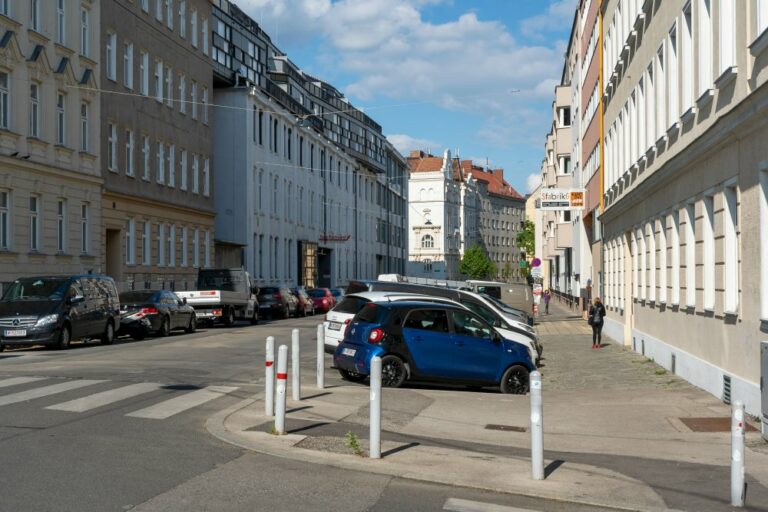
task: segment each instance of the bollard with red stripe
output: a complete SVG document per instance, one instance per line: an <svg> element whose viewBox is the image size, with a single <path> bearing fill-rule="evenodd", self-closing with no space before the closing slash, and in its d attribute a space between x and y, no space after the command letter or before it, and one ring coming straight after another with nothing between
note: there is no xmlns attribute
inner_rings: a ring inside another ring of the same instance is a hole
<svg viewBox="0 0 768 512"><path fill-rule="evenodd" d="M280 435L285 434L286 393L287 381L287 369L288 347L281 344L278 350L277 365L277 374L275 402L275 431Z"/></svg>
<svg viewBox="0 0 768 512"><path fill-rule="evenodd" d="M265 374L265 414L268 416L274 416L274 382L275 378L274 355L274 346L275 340L273 336L269 336L266 340Z"/></svg>

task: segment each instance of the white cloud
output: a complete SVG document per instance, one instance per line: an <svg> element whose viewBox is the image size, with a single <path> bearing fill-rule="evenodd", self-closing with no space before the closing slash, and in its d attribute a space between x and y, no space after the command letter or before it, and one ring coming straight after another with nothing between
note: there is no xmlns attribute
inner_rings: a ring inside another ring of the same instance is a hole
<svg viewBox="0 0 768 512"><path fill-rule="evenodd" d="M541 183L541 174L533 173L528 175L526 182L527 186L527 193L532 193L535 189L539 187Z"/></svg>
<svg viewBox="0 0 768 512"><path fill-rule="evenodd" d="M537 39L543 39L553 31L562 30L564 26L570 28L573 22L578 0L554 0L549 5L545 13L523 20L520 25L521 31L525 36Z"/></svg>
<svg viewBox="0 0 768 512"><path fill-rule="evenodd" d="M407 156L411 150L423 150L435 154L435 152L440 153L443 147L440 143L426 139L412 137L406 134L392 134L387 136L387 138L395 147L400 153Z"/></svg>

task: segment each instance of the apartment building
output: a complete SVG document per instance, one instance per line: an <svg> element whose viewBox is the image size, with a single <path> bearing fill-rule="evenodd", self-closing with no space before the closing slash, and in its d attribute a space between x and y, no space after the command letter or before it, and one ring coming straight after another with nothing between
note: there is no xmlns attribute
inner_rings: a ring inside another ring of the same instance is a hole
<svg viewBox="0 0 768 512"><path fill-rule="evenodd" d="M743 400L751 414L760 413L760 342L768 328L768 161L765 150L768 126L768 0L671 0L647 3L637 0L605 0L600 5L604 31L603 51L605 151L605 211L600 219L603 225L604 296L608 310L605 333L724 400Z"/></svg>
<svg viewBox="0 0 768 512"><path fill-rule="evenodd" d="M100 23L101 87L101 140L101 174L105 183L102 201L103 249L106 272L115 278L121 289L164 288L182 290L194 287L198 268L213 264L214 220L211 112L209 106L212 96L212 67L210 59L210 3L206 0L115 0L101 3Z"/></svg>
<svg viewBox="0 0 768 512"><path fill-rule="evenodd" d="M386 140L378 123L353 106L331 85L304 72L281 51L255 21L228 0L213 1L212 54L216 104L224 106L215 112L214 154L216 170L216 252L218 265L249 267L260 286L297 283L307 286L342 286L351 279L374 278L381 273L402 273L405 266L406 162Z"/></svg>
<svg viewBox="0 0 768 512"><path fill-rule="evenodd" d="M100 105L98 91L100 85L99 24L100 2L33 2L7 2L0 2L0 169L0 283L5 284L22 275L98 272L102 270L100 224L101 218L100 125Z"/></svg>

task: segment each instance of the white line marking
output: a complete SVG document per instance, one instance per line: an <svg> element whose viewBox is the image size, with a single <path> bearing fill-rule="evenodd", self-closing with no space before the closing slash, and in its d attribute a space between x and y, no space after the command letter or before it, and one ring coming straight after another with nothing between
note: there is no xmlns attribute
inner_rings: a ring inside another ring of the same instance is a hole
<svg viewBox="0 0 768 512"><path fill-rule="evenodd" d="M83 412L100 407L136 396L154 391L162 387L162 384L152 383L138 383L119 388L98 393L81 398L46 407L46 409L74 412Z"/></svg>
<svg viewBox="0 0 768 512"><path fill-rule="evenodd" d="M225 395L238 389L237 387L217 386L211 386L195 391L167 400L146 408L125 415L125 416L150 419L165 419L167 418Z"/></svg>
<svg viewBox="0 0 768 512"><path fill-rule="evenodd" d="M11 378L0 380L0 388L29 383L47 379L45 377L15 377Z"/></svg>
<svg viewBox="0 0 768 512"><path fill-rule="evenodd" d="M107 382L106 380L75 380L52 385L7 395L0 397L0 406L7 405L30 400L64 392L100 383Z"/></svg>
<svg viewBox="0 0 768 512"><path fill-rule="evenodd" d="M445 503L443 509L444 510L455 512L537 512L530 509L524 509L474 501L465 500L453 498L449 498Z"/></svg>

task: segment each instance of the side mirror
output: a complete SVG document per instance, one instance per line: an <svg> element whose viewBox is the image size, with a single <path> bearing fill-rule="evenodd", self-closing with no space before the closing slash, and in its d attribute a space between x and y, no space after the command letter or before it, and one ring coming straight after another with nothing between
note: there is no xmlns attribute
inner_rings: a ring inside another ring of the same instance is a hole
<svg viewBox="0 0 768 512"><path fill-rule="evenodd" d="M501 335L498 332L494 331L493 330L492 337L492 341L495 343L501 343L502 339L503 339Z"/></svg>
<svg viewBox="0 0 768 512"><path fill-rule="evenodd" d="M180 302L182 305L186 305L187 303L187 298L185 297L183 297Z"/></svg>
<svg viewBox="0 0 768 512"><path fill-rule="evenodd" d="M255 286L251 288L251 294L254 295L258 295L259 293L259 288Z"/></svg>
<svg viewBox="0 0 768 512"><path fill-rule="evenodd" d="M496 318L493 323L493 327L501 327L502 325L502 323L500 319Z"/></svg>
<svg viewBox="0 0 768 512"><path fill-rule="evenodd" d="M67 301L69 305L75 305L84 301L85 300L84 296L78 295L67 298Z"/></svg>

